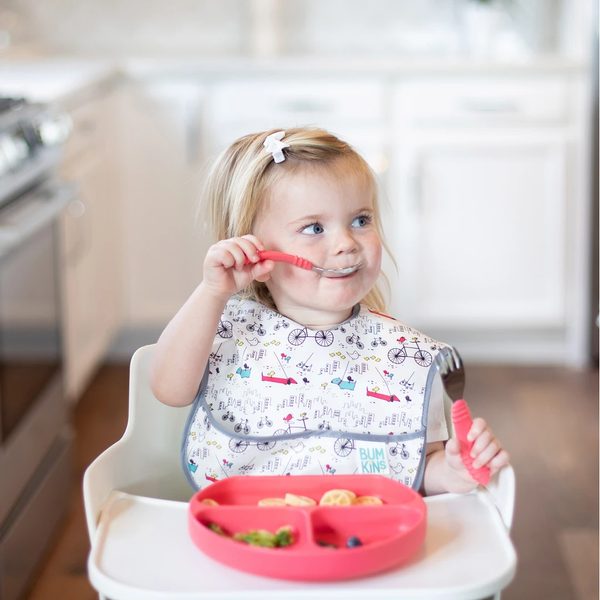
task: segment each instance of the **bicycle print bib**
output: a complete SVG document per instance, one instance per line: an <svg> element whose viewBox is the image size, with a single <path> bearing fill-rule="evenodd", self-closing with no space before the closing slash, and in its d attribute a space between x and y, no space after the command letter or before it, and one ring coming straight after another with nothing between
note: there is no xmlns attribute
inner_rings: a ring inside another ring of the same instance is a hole
<svg viewBox="0 0 600 600"><path fill-rule="evenodd" d="M182 447L182 460L186 475L195 491L227 476L245 474L265 475L381 473L418 489L424 469L426 417L435 369L432 357L443 345L394 319L357 305L348 321L332 329L320 331L310 330L253 301L233 297L222 316L204 377L187 421Z"/></svg>

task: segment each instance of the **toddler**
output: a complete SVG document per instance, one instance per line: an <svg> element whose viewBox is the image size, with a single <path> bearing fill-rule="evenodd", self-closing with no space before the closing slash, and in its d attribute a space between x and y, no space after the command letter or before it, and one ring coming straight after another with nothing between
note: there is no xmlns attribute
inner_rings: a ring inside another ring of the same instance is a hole
<svg viewBox="0 0 600 600"><path fill-rule="evenodd" d="M158 400L172 406L192 405L182 443L182 463L194 490L233 474L327 474L382 473L430 495L445 492L465 493L477 487L461 461L459 441L449 438L444 416L442 387L432 359L443 345L385 314L381 261L384 244L375 175L361 156L346 143L322 129L299 128L248 135L238 140L218 158L209 175L206 191L218 242L209 249L204 262L203 280L166 328L157 343L151 369L151 387ZM507 464L509 457L483 419L475 419L469 434L475 468L488 466L493 473ZM297 255L324 269L358 268L346 276L335 278L288 264L259 259L265 249Z"/></svg>

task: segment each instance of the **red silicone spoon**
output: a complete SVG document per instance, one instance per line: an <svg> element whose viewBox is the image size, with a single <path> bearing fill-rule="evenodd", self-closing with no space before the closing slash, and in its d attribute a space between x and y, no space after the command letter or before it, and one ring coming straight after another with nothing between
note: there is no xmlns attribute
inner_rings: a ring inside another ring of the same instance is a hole
<svg viewBox="0 0 600 600"><path fill-rule="evenodd" d="M351 274L361 267L362 262L350 267L335 269L326 269L315 266L307 260L298 256L288 254L274 251L258 251L260 261L269 260L286 263L307 270L311 270L317 272L322 276L335 278L336 277L343 277ZM250 260L247 258L245 264L251 264Z"/></svg>

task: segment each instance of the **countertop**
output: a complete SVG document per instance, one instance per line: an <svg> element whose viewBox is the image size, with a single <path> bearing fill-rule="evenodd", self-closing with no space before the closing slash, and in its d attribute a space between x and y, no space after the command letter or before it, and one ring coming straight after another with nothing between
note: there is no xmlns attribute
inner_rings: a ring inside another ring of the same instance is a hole
<svg viewBox="0 0 600 600"><path fill-rule="evenodd" d="M98 93L100 88L112 85L122 76L118 63L110 60L62 60L0 61L0 95L20 97L24 97L33 102L65 104L68 109Z"/></svg>
<svg viewBox="0 0 600 600"><path fill-rule="evenodd" d="M100 89L113 86L124 79L196 78L211 81L226 77L286 76L307 75L314 77L337 75L342 76L405 77L419 77L431 75L447 77L466 76L530 76L534 74L575 74L587 72L589 68L584 62L550 57L522 62L479 62L464 60L413 60L398 58L382 58L288 57L263 59L255 58L132 57L115 59L105 58L79 58L60 56L46 57L12 58L6 53L0 60L0 95L24 96L33 101L65 104L69 108L98 93Z"/></svg>

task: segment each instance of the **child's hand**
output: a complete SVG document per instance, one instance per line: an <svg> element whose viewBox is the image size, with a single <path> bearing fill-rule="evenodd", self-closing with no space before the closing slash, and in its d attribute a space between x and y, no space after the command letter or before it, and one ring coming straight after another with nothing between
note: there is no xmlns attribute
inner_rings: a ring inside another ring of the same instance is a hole
<svg viewBox="0 0 600 600"><path fill-rule="evenodd" d="M509 462L509 453L503 449L499 441L482 418L475 418L467 436L468 440L472 442L471 456L473 460L473 468L477 469L485 466L489 467L491 476ZM456 476L457 493L468 492L477 487L477 483L468 472L462 461L460 453L460 441L454 437L447 441L445 449L446 461L451 471L453 480Z"/></svg>
<svg viewBox="0 0 600 600"><path fill-rule="evenodd" d="M246 235L242 237L223 240L209 248L204 263L204 285L215 296L228 300L234 294L245 288L254 280L265 282L270 278L269 272L274 268L274 262L270 260L259 262L259 257L257 251L264 251L265 247L259 239L252 235ZM245 264L247 258L252 262L247 265Z"/></svg>

